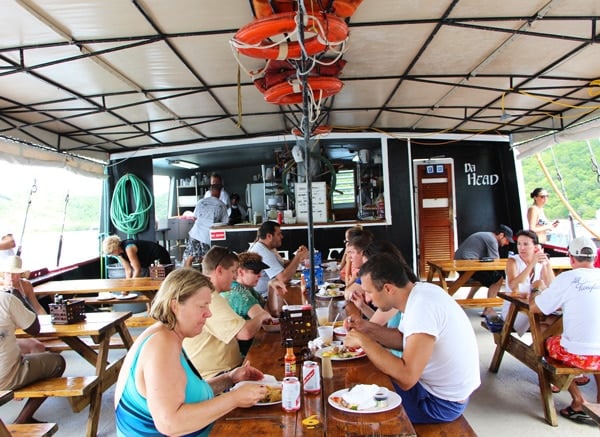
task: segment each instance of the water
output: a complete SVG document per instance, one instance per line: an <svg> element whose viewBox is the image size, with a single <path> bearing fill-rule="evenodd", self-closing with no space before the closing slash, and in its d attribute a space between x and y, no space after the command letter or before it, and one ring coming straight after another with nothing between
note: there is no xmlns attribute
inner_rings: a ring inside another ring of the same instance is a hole
<svg viewBox="0 0 600 437"><path fill-rule="evenodd" d="M59 232L36 232L32 231L25 234L23 240L21 254L23 261L24 268L31 270L37 270L45 267L52 270L57 268L57 259L60 236ZM62 246L59 267L69 266L80 262L98 257L101 253L98 230L88 230L84 231L63 232Z"/></svg>

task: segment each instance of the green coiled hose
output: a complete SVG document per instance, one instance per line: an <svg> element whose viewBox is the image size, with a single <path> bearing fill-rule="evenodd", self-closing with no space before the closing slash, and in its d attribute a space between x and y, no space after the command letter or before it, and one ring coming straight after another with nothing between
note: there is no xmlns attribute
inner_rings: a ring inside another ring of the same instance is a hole
<svg viewBox="0 0 600 437"><path fill-rule="evenodd" d="M137 234L147 228L149 220L149 216L148 212L153 205L153 196L151 192L141 179L132 174L126 174L120 178L116 185L114 190L110 207L110 213L111 221L116 228L120 231L127 234L128 238L132 238ZM130 197L128 190L128 185L130 188ZM130 205L132 210L130 213Z"/></svg>

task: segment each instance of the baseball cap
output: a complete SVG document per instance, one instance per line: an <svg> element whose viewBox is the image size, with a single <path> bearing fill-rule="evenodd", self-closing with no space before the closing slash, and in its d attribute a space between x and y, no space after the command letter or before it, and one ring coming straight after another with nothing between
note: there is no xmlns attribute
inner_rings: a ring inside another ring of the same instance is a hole
<svg viewBox="0 0 600 437"><path fill-rule="evenodd" d="M513 239L513 231L507 226L503 224L500 224L498 229L498 233L502 232L509 241L512 241Z"/></svg>
<svg viewBox="0 0 600 437"><path fill-rule="evenodd" d="M580 257L584 257L593 258L596 254L597 249L595 244L591 238L585 236L581 236L572 240L569 245L568 250L569 254L573 256Z"/></svg>
<svg viewBox="0 0 600 437"><path fill-rule="evenodd" d="M242 264L241 267L247 269L254 271L256 273L260 272L261 270L268 269L269 265L261 261L251 260L253 261L247 261Z"/></svg>
<svg viewBox="0 0 600 437"><path fill-rule="evenodd" d="M9 273L16 273L20 274L25 272L26 270L22 268L22 259L18 256L9 256L4 259L0 268L0 272Z"/></svg>

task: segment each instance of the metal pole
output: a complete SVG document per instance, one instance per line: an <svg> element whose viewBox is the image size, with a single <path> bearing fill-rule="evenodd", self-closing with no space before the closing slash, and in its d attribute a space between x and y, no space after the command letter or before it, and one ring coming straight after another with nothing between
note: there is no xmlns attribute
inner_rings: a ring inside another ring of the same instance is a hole
<svg viewBox="0 0 600 437"><path fill-rule="evenodd" d="M307 189L308 220L307 227L307 243L309 252L310 268L309 282L307 285L310 290L309 300L314 309L315 307L315 300L316 288L314 258L314 228L312 202L312 180L311 169L310 136L311 132L308 107L310 103L307 76L306 74L302 74L300 78L302 86L302 99L303 103L302 108L302 131L304 132L305 154L306 179ZM304 46L304 5L300 1L298 9L298 38L301 46ZM301 51L301 62L302 70L307 65L308 59L304 50Z"/></svg>
<svg viewBox="0 0 600 437"><path fill-rule="evenodd" d="M31 206L33 194L37 192L37 188L36 181L35 178L31 188L27 205L23 224L22 231L20 236L19 245L16 252L16 255L20 257L22 250L23 239L26 227L28 216L30 206Z"/></svg>

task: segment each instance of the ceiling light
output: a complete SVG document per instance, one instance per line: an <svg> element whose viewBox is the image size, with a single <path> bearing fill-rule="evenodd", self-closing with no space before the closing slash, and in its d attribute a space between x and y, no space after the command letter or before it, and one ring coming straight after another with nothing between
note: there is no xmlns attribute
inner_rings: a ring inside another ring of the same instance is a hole
<svg viewBox="0 0 600 437"><path fill-rule="evenodd" d="M199 168L199 165L195 163L189 161L181 160L167 160L170 165L186 169L195 169Z"/></svg>

